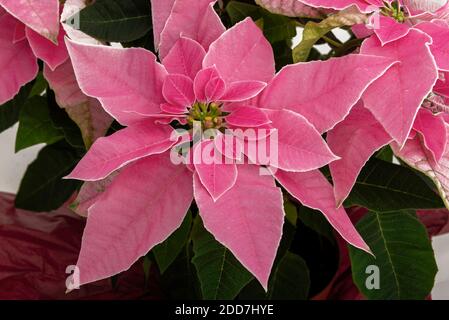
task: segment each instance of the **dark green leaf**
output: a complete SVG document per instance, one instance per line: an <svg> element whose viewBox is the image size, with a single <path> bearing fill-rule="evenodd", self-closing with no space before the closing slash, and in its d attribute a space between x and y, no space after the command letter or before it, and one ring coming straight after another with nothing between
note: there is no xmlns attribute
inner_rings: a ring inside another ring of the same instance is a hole
<svg viewBox="0 0 449 320"><path fill-rule="evenodd" d="M286 214L292 217L286 217L283 227L283 232L282 237L277 253L274 263L273 270L275 270L284 257L288 252L294 239L296 230L297 208L293 203L289 201L284 201L284 207ZM248 285L243 288L239 294L238 298L242 300L264 300L268 298L268 295L258 281L254 278ZM274 275L273 271L270 276L270 282ZM293 217L292 221L289 220Z"/></svg>
<svg viewBox="0 0 449 320"><path fill-rule="evenodd" d="M25 103L21 109L19 120L19 126L16 138L16 143L15 148L16 152L34 145L42 143L48 144L52 144L64 138L63 131L53 126L50 116L49 108L45 97L37 96L33 96Z"/></svg>
<svg viewBox="0 0 449 320"><path fill-rule="evenodd" d="M18 94L11 100L4 104L0 106L0 133L11 127L18 121L21 107L22 107L28 97L33 86L33 83L30 83L21 88Z"/></svg>
<svg viewBox="0 0 449 320"><path fill-rule="evenodd" d="M63 141L47 146L40 151L36 160L30 164L22 180L16 199L16 207L23 209L40 212L45 211L50 211L58 208L66 202L70 197L80 186L81 182L73 180L63 180L62 178L72 171L79 159L77 155L69 145Z"/></svg>
<svg viewBox="0 0 449 320"><path fill-rule="evenodd" d="M393 152L390 146L387 145L377 152L376 157L381 160L389 162L392 162L393 160Z"/></svg>
<svg viewBox="0 0 449 320"><path fill-rule="evenodd" d="M152 22L150 6L150 1L146 0L97 0L91 5L80 11L79 16L80 30L97 39L109 42L128 42L136 40L142 37L152 29Z"/></svg>
<svg viewBox="0 0 449 320"><path fill-rule="evenodd" d="M298 217L298 213L297 208L295 204L287 200L285 200L284 203L284 209L286 217L286 220L292 225L296 227L296 222Z"/></svg>
<svg viewBox="0 0 449 320"><path fill-rule="evenodd" d="M298 216L301 221L304 225L318 233L320 235L326 238L333 244L335 244L334 230L321 212L301 205Z"/></svg>
<svg viewBox="0 0 449 320"><path fill-rule="evenodd" d="M201 285L202 294L204 299L234 299L242 289L252 280L252 276L238 261L229 250L215 240L213 236L205 230L200 219L196 219L192 233L194 256L192 262L195 265Z"/></svg>
<svg viewBox="0 0 449 320"><path fill-rule="evenodd" d="M31 91L30 96L38 96L42 95L45 91L48 85L48 84L45 78L44 77L42 72L40 72L34 82L34 84Z"/></svg>
<svg viewBox="0 0 449 320"><path fill-rule="evenodd" d="M274 53L276 66L276 70L279 71L285 66L293 63L292 54L291 44L291 40L287 40L285 41L277 42L272 45Z"/></svg>
<svg viewBox="0 0 449 320"><path fill-rule="evenodd" d="M358 230L372 250L375 257L355 248L350 247L350 256L354 281L361 292L369 299L424 299L429 295L434 283L437 268L432 247L425 228L412 212L399 211L388 213L379 213L369 212L357 225ZM379 281L376 283L376 276Z"/></svg>
<svg viewBox="0 0 449 320"><path fill-rule="evenodd" d="M127 48L134 47L138 47L146 49L150 51L155 52L154 45L154 41L153 32L151 29L149 32L142 37L133 41L129 42L123 42L122 45Z"/></svg>
<svg viewBox="0 0 449 320"><path fill-rule="evenodd" d="M49 105L50 111L50 117L54 126L62 131L66 141L74 148L79 150L82 154L85 150L85 146L81 131L77 124L72 120L64 109L59 107L55 101L54 92L50 90L47 90L47 100Z"/></svg>
<svg viewBox="0 0 449 320"><path fill-rule="evenodd" d="M301 207L299 211L297 226L297 231L293 242L290 248L291 252L297 254L304 259L308 267L310 275L310 285L309 296L313 296L321 292L327 287L334 277L337 271L339 264L339 253L338 246L333 235L332 227L323 216L320 212Z"/></svg>
<svg viewBox="0 0 449 320"><path fill-rule="evenodd" d="M443 208L444 206L441 199L412 169L373 158L367 163L359 176L357 181L348 199L345 203L346 206L358 205L377 212L384 212L401 210L406 209L422 209Z"/></svg>
<svg viewBox="0 0 449 320"><path fill-rule="evenodd" d="M255 21L262 20L263 30L265 36L270 43L274 43L292 38L296 36L296 27L293 21L289 18L284 16L273 14L258 6L254 5L235 1L230 1L226 7L226 10L231 19L231 23L234 24L245 19L245 18L250 17Z"/></svg>
<svg viewBox="0 0 449 320"><path fill-rule="evenodd" d="M163 274L180 253L185 246L189 236L191 228L192 220L192 216L189 210L181 226L165 241L154 248L153 251L154 256L159 267L160 272Z"/></svg>
<svg viewBox="0 0 449 320"><path fill-rule="evenodd" d="M287 252L276 267L270 280L270 285L268 294L269 300L303 300L307 299L310 285L309 272L305 261L299 256L293 253Z"/></svg>
<svg viewBox="0 0 449 320"><path fill-rule="evenodd" d="M161 276L161 280L165 293L170 299L181 300L195 300L201 298L201 293L199 292L197 276L193 264L191 263L192 253L191 242L185 246L174 262L170 265L165 273Z"/></svg>

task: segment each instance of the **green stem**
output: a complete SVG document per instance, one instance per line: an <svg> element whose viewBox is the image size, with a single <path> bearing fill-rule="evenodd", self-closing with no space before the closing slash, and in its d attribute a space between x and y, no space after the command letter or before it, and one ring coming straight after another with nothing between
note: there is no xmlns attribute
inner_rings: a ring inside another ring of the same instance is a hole
<svg viewBox="0 0 449 320"><path fill-rule="evenodd" d="M343 43L342 45L341 43L334 40L326 36L322 36L323 39L330 45L334 47L338 48L342 47Z"/></svg>

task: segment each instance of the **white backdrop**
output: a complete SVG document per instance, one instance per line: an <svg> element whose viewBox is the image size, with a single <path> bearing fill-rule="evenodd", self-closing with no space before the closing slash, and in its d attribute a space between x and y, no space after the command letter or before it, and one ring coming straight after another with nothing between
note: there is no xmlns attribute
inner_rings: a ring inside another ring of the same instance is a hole
<svg viewBox="0 0 449 320"><path fill-rule="evenodd" d="M12 128L0 134L0 191L5 192L15 193L18 189L21 178L29 163L35 159L38 152L43 146L39 145L23 150L17 154L14 153L15 136L17 129L17 125Z"/></svg>

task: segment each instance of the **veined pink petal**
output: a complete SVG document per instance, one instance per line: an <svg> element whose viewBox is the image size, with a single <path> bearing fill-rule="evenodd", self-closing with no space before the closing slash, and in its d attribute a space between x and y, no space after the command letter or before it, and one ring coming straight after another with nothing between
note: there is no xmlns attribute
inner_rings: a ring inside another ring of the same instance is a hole
<svg viewBox="0 0 449 320"><path fill-rule="evenodd" d="M368 86L383 74L395 63L395 59L386 58L367 55L350 55L339 58L331 59L327 61L316 61L285 66L268 85L259 99L259 107L277 110L288 109L303 115L316 127L319 132L324 132L330 129L346 117L350 110L360 98Z"/></svg>
<svg viewBox="0 0 449 320"><path fill-rule="evenodd" d="M61 25L57 41L58 39L58 44L55 44L42 36L40 34L29 28L26 28L26 36L33 51L36 57L40 58L42 60L53 70L60 65L65 62L68 58L68 54L66 46L64 42L64 38L65 34L63 27Z"/></svg>
<svg viewBox="0 0 449 320"><path fill-rule="evenodd" d="M428 176L435 184L447 208L449 208L449 147L446 146L444 154L438 163L435 162L432 156L424 145L421 135L417 134L413 139L409 139L401 149L398 144L394 143L391 145L395 155L412 167ZM449 128L446 124L446 136L449 136Z"/></svg>
<svg viewBox="0 0 449 320"><path fill-rule="evenodd" d="M429 150L431 154L434 158L435 162L439 162L443 155L447 144L446 127L444 119L440 115L435 115L430 111L426 109L420 108L414 124L413 129L421 133L423 138L424 146Z"/></svg>
<svg viewBox="0 0 449 320"><path fill-rule="evenodd" d="M210 102L209 98L213 98L220 97L225 91L226 87L224 82L221 78L216 68L213 66L199 71L194 80L194 89L195 95L197 100L203 102Z"/></svg>
<svg viewBox="0 0 449 320"><path fill-rule="evenodd" d="M361 54L369 54L387 57L401 62L393 66L380 78L370 85L363 95L364 106L369 109L386 130L399 144L403 144L408 136L419 108L423 100L431 91L438 78L436 65L428 46L431 40L429 36L418 30L412 29L405 37L382 46L379 40L374 36L364 41L361 50Z"/></svg>
<svg viewBox="0 0 449 320"><path fill-rule="evenodd" d="M351 27L351 30L357 38L365 38L370 36L375 32L371 29L367 28L367 25L362 23L363 24L356 24Z"/></svg>
<svg viewBox="0 0 449 320"><path fill-rule="evenodd" d="M106 190L118 175L119 171L116 171L104 179L97 181L91 181L85 182L78 193L77 197L74 202L70 205L70 209L79 215L86 217L88 216L88 210L98 201L99 201L104 194Z"/></svg>
<svg viewBox="0 0 449 320"><path fill-rule="evenodd" d="M220 99L222 101L236 102L248 100L255 97L268 85L264 82L258 81L239 81L231 83L227 86L226 91Z"/></svg>
<svg viewBox="0 0 449 320"><path fill-rule="evenodd" d="M227 31L211 45L203 62L204 67L215 66L220 74L227 84L238 81L255 80L265 82L269 82L273 77L275 73L275 65L273 53L271 46L264 36L262 32L249 17Z"/></svg>
<svg viewBox="0 0 449 320"><path fill-rule="evenodd" d="M347 197L355 183L358 175L365 164L369 159L377 150L391 142L392 138L387 134L382 126L374 117L369 110L363 107L363 103L358 103L351 111L344 121L338 124L331 130L327 133L327 141L329 146L334 153L342 158L329 164L334 186L334 193L338 208Z"/></svg>
<svg viewBox="0 0 449 320"><path fill-rule="evenodd" d="M60 12L59 7L59 0L0 0L0 5L12 15L29 27L46 38L56 43L57 41L59 30L59 16Z"/></svg>
<svg viewBox="0 0 449 320"><path fill-rule="evenodd" d="M207 83L205 86L204 90L205 98L207 102L217 101L222 97L226 90L226 85L224 81L221 77L217 76L216 77L212 77Z"/></svg>
<svg viewBox="0 0 449 320"><path fill-rule="evenodd" d="M14 34L17 21L12 16L5 14L0 17L0 46L1 50L0 57L0 105L13 98L19 91L22 86L35 78L39 70L36 59L27 41L24 40L14 43Z"/></svg>
<svg viewBox="0 0 449 320"><path fill-rule="evenodd" d="M69 59L53 71L46 65L44 67L44 76L55 93L58 105L66 110L72 120L76 122L80 129L86 146L89 148L96 139L105 135L113 120L111 116L105 112L98 100L87 96L83 94L79 87L76 79L71 61Z"/></svg>
<svg viewBox="0 0 449 320"><path fill-rule="evenodd" d="M185 114L188 110L187 107L183 106L174 105L168 104L161 104L161 111L170 114L181 115Z"/></svg>
<svg viewBox="0 0 449 320"><path fill-rule="evenodd" d="M399 39L405 36L409 32L410 28L407 24L401 23L396 22L393 18L384 16L379 14L379 20L380 24L379 28L374 28L374 32L380 40L382 45L386 44Z"/></svg>
<svg viewBox="0 0 449 320"><path fill-rule="evenodd" d="M162 242L180 226L192 201L192 174L185 166L172 164L167 153L143 159L123 170L115 179L98 201L90 208L77 265L80 272L80 285L109 277L126 270L139 258L144 255L156 245ZM172 201L175 195L177 201Z"/></svg>
<svg viewBox="0 0 449 320"><path fill-rule="evenodd" d="M370 249L353 225L344 208L335 209L335 199L333 195L332 186L322 174L319 170L301 173L292 173L279 170L275 175L278 182L293 196L305 206L321 211L325 216L329 222L335 229L346 241L352 245L369 253L371 253Z"/></svg>
<svg viewBox="0 0 449 320"><path fill-rule="evenodd" d="M449 24L441 25L434 22L423 22L414 27L428 34L432 39L432 44L430 45L430 49L434 57L436 62L439 69L443 71L449 71Z"/></svg>
<svg viewBox="0 0 449 320"><path fill-rule="evenodd" d="M67 178L88 181L94 181L103 179L116 170L135 160L152 155L163 153L176 143L171 137L172 130L170 127L157 125L151 120L138 122L131 126L119 131L108 137L98 139L73 171Z"/></svg>
<svg viewBox="0 0 449 320"><path fill-rule="evenodd" d="M189 38L194 40L201 44L207 52L211 43L217 39L226 30L213 7L216 0L176 0L160 36L159 56L163 59L181 36Z"/></svg>
<svg viewBox="0 0 449 320"><path fill-rule="evenodd" d="M50 86L55 93L58 104L59 105L64 108L81 104L87 100L87 96L83 94L79 87L77 83L72 64L69 59L55 70L51 70L48 66L44 66L44 78L48 81Z"/></svg>
<svg viewBox="0 0 449 320"><path fill-rule="evenodd" d="M199 179L210 195L215 202L235 185L238 174L236 162L227 160L227 164L220 153L215 149L214 140L205 140L194 146L193 155L194 166Z"/></svg>
<svg viewBox="0 0 449 320"><path fill-rule="evenodd" d="M158 49L160 41L160 37L161 33L165 27L166 22L170 14L174 4L176 0L151 0L151 7L152 15L153 29L155 48Z"/></svg>
<svg viewBox="0 0 449 320"><path fill-rule="evenodd" d="M149 51L139 48L132 48L126 49L77 43L68 39L66 41L77 79L82 90L86 95L96 98L100 101L105 110L121 123L127 125L142 119L142 114L155 114L160 112L160 104L166 103L162 93L162 87L167 73L164 67L156 62L156 57Z"/></svg>
<svg viewBox="0 0 449 320"><path fill-rule="evenodd" d="M233 110L226 118L227 123L233 126L246 128L250 128L259 127L271 123L271 122L266 113L259 108L248 106L244 106L242 107L238 107Z"/></svg>
<svg viewBox="0 0 449 320"><path fill-rule="evenodd" d="M169 73L182 74L189 77L193 81L196 75L202 68L202 62L206 53L203 47L197 42L191 39L181 37L175 44L164 59L163 64Z"/></svg>
<svg viewBox="0 0 449 320"><path fill-rule="evenodd" d="M305 17L320 18L321 14L319 10L306 5L297 0L256 0L256 4L257 3L269 11L273 13L293 17Z"/></svg>
<svg viewBox="0 0 449 320"><path fill-rule="evenodd" d="M282 229L284 218L283 202L281 190L275 186L274 180L270 175L260 176L259 167L252 165L240 165L238 178L234 187L221 197L218 201L214 202L207 191L202 185L196 174L194 178L194 193L196 202L205 227L221 243L231 251L242 264L246 268L253 274L266 290L270 273L282 235Z"/></svg>
<svg viewBox="0 0 449 320"><path fill-rule="evenodd" d="M421 12L427 12L432 13L436 12L447 4L448 0L402 0L405 6L415 14Z"/></svg>
<svg viewBox="0 0 449 320"><path fill-rule="evenodd" d="M319 168L328 164L338 159L329 148L320 134L303 116L288 110L278 110L280 111L267 110L269 118L272 122L271 124L277 131L278 138L277 149L277 163L270 163L271 166L287 171L292 171L303 172ZM273 152L275 152L276 146L270 146L270 160L273 160ZM251 143L256 143L260 144L262 142L248 142ZM252 156L248 155L249 159Z"/></svg>
<svg viewBox="0 0 449 320"><path fill-rule="evenodd" d="M70 118L77 124L81 131L85 145L88 149L98 138L105 136L113 121L113 118L107 113L105 111L98 100L87 96L85 102L80 105L72 107L66 107L65 109Z"/></svg>
<svg viewBox="0 0 449 320"><path fill-rule="evenodd" d="M376 6L382 6L381 0L373 0L369 1L359 0L297 0L310 6L320 8L320 7L325 8L340 10L347 8L354 5L362 12L371 12L375 10Z"/></svg>
<svg viewBox="0 0 449 320"><path fill-rule="evenodd" d="M192 105L195 100L195 96L193 88L193 81L188 77L184 75L180 74L169 74L165 79L163 86L162 92L165 99L170 104L182 107L187 107Z"/></svg>

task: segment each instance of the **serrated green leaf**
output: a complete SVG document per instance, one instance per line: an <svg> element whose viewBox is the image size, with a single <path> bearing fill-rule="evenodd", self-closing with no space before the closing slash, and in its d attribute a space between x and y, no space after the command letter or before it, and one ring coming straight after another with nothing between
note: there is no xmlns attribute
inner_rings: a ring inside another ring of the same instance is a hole
<svg viewBox="0 0 449 320"><path fill-rule="evenodd" d="M79 26L81 31L99 40L110 42L128 42L136 40L142 37L150 31L152 27L152 23L150 5L150 1L146 0L96 0L93 4L88 6L79 12ZM74 18L70 18L69 21Z"/></svg>
<svg viewBox="0 0 449 320"><path fill-rule="evenodd" d="M52 144L64 138L63 132L59 129L53 126L50 116L49 108L45 97L37 96L33 96L25 103L21 109L19 120L19 126L16 138L15 148L16 152L40 143Z"/></svg>
<svg viewBox="0 0 449 320"><path fill-rule="evenodd" d="M357 228L360 233L372 250L375 257L355 248L350 247L350 256L354 281L361 292L369 299L425 299L430 293L433 286L437 268L431 244L425 228L413 212L398 211L389 213L380 213L370 212L359 221Z"/></svg>
<svg viewBox="0 0 449 320"><path fill-rule="evenodd" d="M192 216L190 210L186 216L182 224L167 240L155 247L152 250L161 274L163 274L180 253L185 246L190 234L192 222Z"/></svg>
<svg viewBox="0 0 449 320"><path fill-rule="evenodd" d="M347 207L355 205L361 206L377 212L385 212L409 209L426 209L443 208L444 204L438 194L433 190L410 168L393 164L388 162L373 158L365 166L360 174L356 183L350 195L345 203Z"/></svg>
<svg viewBox="0 0 449 320"><path fill-rule="evenodd" d="M16 207L22 209L39 212L55 210L65 203L81 185L81 181L69 180L63 180L62 178L72 171L79 159L78 155L74 151L64 140L55 144L44 147L39 153L36 159L29 165L20 185L18 193L16 197Z"/></svg>
<svg viewBox="0 0 449 320"><path fill-rule="evenodd" d="M194 256L192 262L195 266L201 286L202 295L204 299L212 300L219 299L226 300L235 298L238 294L253 278L251 274L245 269L229 250L215 240L213 236L205 230L200 219L198 217L195 221L192 236Z"/></svg>

